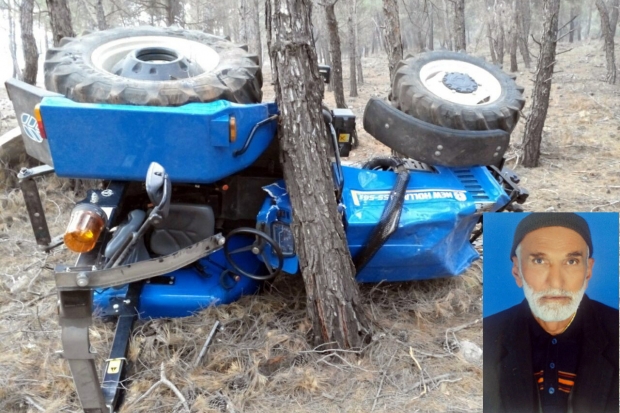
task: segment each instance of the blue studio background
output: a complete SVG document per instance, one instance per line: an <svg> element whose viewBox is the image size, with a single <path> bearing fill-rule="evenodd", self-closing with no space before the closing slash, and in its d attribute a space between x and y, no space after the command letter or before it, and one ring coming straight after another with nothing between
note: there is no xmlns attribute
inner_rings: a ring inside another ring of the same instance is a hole
<svg viewBox="0 0 620 413"><path fill-rule="evenodd" d="M512 263L509 256L514 233L518 223L528 215L524 213L485 213L483 219L484 226L483 259L483 318L491 315L520 303L524 298L523 290L517 286L511 273ZM618 309L618 265L619 261L618 252L619 233L618 228L618 213L576 213L588 221L592 237L594 265L592 277L586 290L586 294L591 298L614 308Z"/></svg>

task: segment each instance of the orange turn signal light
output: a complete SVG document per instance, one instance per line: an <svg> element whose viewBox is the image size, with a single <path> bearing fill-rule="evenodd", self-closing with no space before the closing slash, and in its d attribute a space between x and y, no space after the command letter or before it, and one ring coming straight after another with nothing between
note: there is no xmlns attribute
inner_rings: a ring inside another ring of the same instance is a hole
<svg viewBox="0 0 620 413"><path fill-rule="evenodd" d="M230 116L229 123L230 138L230 142L236 142L237 136L237 126L236 119L234 116Z"/></svg>
<svg viewBox="0 0 620 413"><path fill-rule="evenodd" d="M38 128L42 139L47 139L47 138L43 124L40 108L40 104L36 104L34 108L34 118L36 119Z"/></svg>
<svg viewBox="0 0 620 413"><path fill-rule="evenodd" d="M70 250L78 253L82 253L90 251L94 248L98 239L106 225L107 217L104 211L98 205L87 203L82 204L78 204L72 211L68 227L64 235L64 243Z"/></svg>

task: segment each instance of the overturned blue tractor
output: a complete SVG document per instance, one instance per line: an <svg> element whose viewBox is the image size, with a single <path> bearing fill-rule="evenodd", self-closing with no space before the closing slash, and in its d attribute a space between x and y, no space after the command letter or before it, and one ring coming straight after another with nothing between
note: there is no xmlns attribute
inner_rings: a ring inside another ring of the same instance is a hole
<svg viewBox="0 0 620 413"><path fill-rule="evenodd" d="M55 270L64 356L70 365L81 404L87 412L115 411L119 399L129 338L135 319L187 316L213 304L229 303L256 291L262 282L278 276L293 277L300 273L292 230L293 214L279 162L276 132L278 109L274 103L261 103L262 76L255 56L222 38L188 30L141 27L114 29L65 40L45 56L46 91L11 79L7 84L28 153L45 165L21 171L19 178L37 242L46 251L62 243L79 254L76 265L58 265ZM334 150L333 163L334 188L359 282L406 281L452 276L462 273L479 255L470 242L481 233L481 213L517 209L528 193L519 187L516 175L503 166L503 156L523 104L522 89L498 68L463 53L429 52L402 61L395 77L389 102L374 98L367 103L363 121L365 130L392 149L395 156L371 159L359 166L342 164L356 140L355 116L349 109L324 109L324 118ZM73 209L65 235L51 238L34 178L51 173L61 177L103 180L105 187L91 190ZM89 345L88 329L94 313L118 321L114 342L101 381ZM330 69L322 67L326 80Z"/></svg>

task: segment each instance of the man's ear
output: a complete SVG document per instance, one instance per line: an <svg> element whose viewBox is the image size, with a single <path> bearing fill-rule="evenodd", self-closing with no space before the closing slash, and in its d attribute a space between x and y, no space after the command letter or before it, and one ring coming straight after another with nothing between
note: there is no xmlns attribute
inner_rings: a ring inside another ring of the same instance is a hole
<svg viewBox="0 0 620 413"><path fill-rule="evenodd" d="M512 274L515 280L515 281L519 288L522 288L523 285L521 277L519 272L519 268L518 257L513 255L512 260L513 264L512 269Z"/></svg>
<svg viewBox="0 0 620 413"><path fill-rule="evenodd" d="M589 281L592 276L592 271L594 264L595 260L593 258L589 258L588 261L588 269L586 275L586 281L590 282Z"/></svg>

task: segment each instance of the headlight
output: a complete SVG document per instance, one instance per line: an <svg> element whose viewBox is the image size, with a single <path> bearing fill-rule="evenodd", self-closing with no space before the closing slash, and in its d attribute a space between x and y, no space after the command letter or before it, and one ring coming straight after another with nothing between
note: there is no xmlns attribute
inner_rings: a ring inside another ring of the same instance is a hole
<svg viewBox="0 0 620 413"><path fill-rule="evenodd" d="M70 221L64 236L64 242L67 247L74 252L81 253L91 251L94 247L106 224L107 217L103 210L98 205L87 203L79 204L72 210Z"/></svg>

